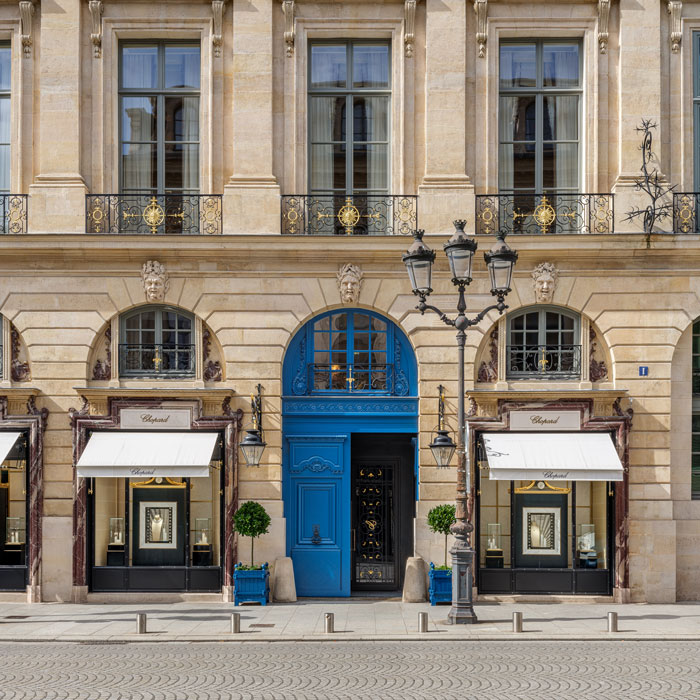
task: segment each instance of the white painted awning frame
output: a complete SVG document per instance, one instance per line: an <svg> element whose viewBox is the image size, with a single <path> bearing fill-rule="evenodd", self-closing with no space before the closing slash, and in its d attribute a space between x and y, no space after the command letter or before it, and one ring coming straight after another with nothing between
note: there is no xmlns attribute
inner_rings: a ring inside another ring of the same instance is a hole
<svg viewBox="0 0 700 700"><path fill-rule="evenodd" d="M623 481L624 469L609 432L494 432L481 434L489 467L489 478L493 480L596 481Z"/></svg>

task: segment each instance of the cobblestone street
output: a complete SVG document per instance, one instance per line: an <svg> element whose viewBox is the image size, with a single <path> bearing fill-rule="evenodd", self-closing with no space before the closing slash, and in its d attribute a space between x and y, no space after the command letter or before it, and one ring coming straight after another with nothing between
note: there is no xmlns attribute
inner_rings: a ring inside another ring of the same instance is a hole
<svg viewBox="0 0 700 700"><path fill-rule="evenodd" d="M700 642L631 642L621 640L606 642L414 642L202 643L122 644L28 643L0 644L4 667L0 677L1 700L217 700L221 698L280 700L284 699L401 698L477 699L598 700L693 700L700 697Z"/></svg>

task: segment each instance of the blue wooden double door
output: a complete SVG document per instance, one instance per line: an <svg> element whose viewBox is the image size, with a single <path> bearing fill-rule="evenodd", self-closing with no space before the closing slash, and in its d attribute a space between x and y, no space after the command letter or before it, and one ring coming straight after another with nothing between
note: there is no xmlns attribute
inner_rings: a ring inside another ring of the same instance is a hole
<svg viewBox="0 0 700 700"><path fill-rule="evenodd" d="M286 436L285 503L288 551L293 561L298 596L336 597L347 596L353 591L392 591L401 588L406 558L412 555L415 500L415 433L330 432L326 434L297 431Z"/></svg>

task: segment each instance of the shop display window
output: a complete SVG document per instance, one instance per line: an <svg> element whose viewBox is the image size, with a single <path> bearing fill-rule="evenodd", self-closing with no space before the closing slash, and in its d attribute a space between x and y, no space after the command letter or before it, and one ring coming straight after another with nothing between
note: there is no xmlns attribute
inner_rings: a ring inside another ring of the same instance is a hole
<svg viewBox="0 0 700 700"><path fill-rule="evenodd" d="M480 483L479 516L479 566L486 568L568 568L607 569L609 565L608 538L608 508L609 482L539 482L490 480L486 473L482 473Z"/></svg>
<svg viewBox="0 0 700 700"><path fill-rule="evenodd" d="M215 462L208 477L186 479L176 478L131 479L102 477L93 479L94 515L94 566L219 566L221 557L220 516L220 462Z"/></svg>
<svg viewBox="0 0 700 700"><path fill-rule="evenodd" d="M0 566L24 566L26 562L27 524L27 480L25 439L23 435L17 441L0 467Z"/></svg>

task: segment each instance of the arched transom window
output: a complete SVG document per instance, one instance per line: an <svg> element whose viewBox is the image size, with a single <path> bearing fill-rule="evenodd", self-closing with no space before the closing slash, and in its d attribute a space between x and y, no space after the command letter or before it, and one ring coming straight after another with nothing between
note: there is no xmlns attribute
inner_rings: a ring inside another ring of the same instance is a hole
<svg viewBox="0 0 700 700"><path fill-rule="evenodd" d="M185 312L168 307L149 307L128 313L121 317L119 355L120 376L195 376L195 353L194 318Z"/></svg>
<svg viewBox="0 0 700 700"><path fill-rule="evenodd" d="M580 377L581 363L580 326L579 317L571 312L547 307L522 311L508 317L507 366L507 375L508 379L547 378L576 379Z"/></svg>

